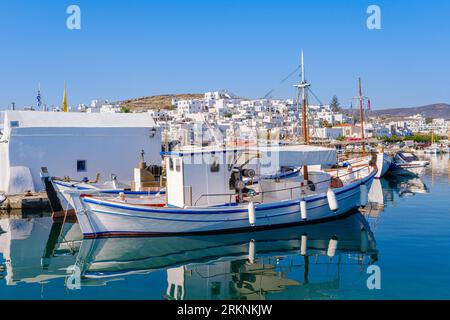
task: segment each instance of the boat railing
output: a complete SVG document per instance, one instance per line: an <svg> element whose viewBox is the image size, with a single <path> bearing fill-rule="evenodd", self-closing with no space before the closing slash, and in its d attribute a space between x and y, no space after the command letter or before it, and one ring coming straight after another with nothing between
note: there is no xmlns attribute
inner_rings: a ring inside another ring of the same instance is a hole
<svg viewBox="0 0 450 320"><path fill-rule="evenodd" d="M252 198L254 203L264 203L264 195L283 192L290 192L290 200L294 200L294 191L298 190L303 191L307 186L302 184L301 185L279 189L257 192L252 196L248 194L242 193L242 195L239 193L229 193L207 194L203 194L198 197L193 206L198 206L199 201L205 198L222 197L229 197L229 202L231 205L233 197L248 198ZM370 170L371 165L367 164L359 166L357 170L354 170L344 173L338 171L343 169L332 169L326 172L332 173L336 172L336 175L332 176L328 179L312 183L316 186L327 183L330 184L333 178L340 179L347 176L354 175L354 181L361 180L364 176L362 173L363 170L368 169ZM261 196L261 201L255 201L255 197L259 195ZM190 200L190 204L192 204L192 197Z"/></svg>

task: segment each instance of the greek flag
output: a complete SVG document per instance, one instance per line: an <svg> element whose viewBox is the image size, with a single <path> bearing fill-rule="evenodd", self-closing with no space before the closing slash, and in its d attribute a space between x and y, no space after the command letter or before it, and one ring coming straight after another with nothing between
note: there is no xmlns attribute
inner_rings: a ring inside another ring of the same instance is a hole
<svg viewBox="0 0 450 320"><path fill-rule="evenodd" d="M37 104L37 108L40 109L42 105L42 102L40 90L38 90L37 97L36 96Z"/></svg>

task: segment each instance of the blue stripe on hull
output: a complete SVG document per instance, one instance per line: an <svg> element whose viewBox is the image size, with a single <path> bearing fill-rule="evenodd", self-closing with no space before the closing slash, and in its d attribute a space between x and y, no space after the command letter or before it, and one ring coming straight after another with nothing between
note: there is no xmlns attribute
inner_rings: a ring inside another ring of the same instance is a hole
<svg viewBox="0 0 450 320"><path fill-rule="evenodd" d="M217 234L240 233L252 231L259 231L271 229L277 229L286 228L303 225L311 225L330 221L343 219L354 214L360 213L356 209L347 211L346 213L314 220L302 220L295 222L251 227L251 226L236 228L225 229L205 231L181 232L146 232L124 231L112 231L92 233L87 233L83 234L85 238L119 237L140 237L159 236L157 237L166 236L168 237L173 236L182 236L208 234Z"/></svg>
<svg viewBox="0 0 450 320"><path fill-rule="evenodd" d="M140 208L133 206L119 205L84 197L85 206L89 208L88 213L79 215L79 221L84 228L83 233L86 237L101 236L172 234L207 233L215 233L230 230L257 230L261 228L270 228L276 226L310 223L332 219L344 215L358 206L360 194L359 186L366 183L369 189L376 172L375 170L371 175L352 185L335 192L339 203L339 208L338 212L332 212L329 208L326 196L313 196L308 199L308 220L302 222L299 211L299 199L283 203L255 205L256 227L250 226L248 222L248 211L244 209L231 209L223 208L219 211L210 208L193 210L173 209L156 209ZM120 230L125 225L127 230Z"/></svg>
<svg viewBox="0 0 450 320"><path fill-rule="evenodd" d="M166 191L134 191L122 189L104 189L104 190L94 187L90 188L78 186L74 184L64 183L56 181L53 181L54 184L62 186L68 188L79 190L81 191L86 190L94 190L98 189L100 193L109 194L114 194L119 195L117 194L123 193L126 195L153 195L160 194L164 195Z"/></svg>

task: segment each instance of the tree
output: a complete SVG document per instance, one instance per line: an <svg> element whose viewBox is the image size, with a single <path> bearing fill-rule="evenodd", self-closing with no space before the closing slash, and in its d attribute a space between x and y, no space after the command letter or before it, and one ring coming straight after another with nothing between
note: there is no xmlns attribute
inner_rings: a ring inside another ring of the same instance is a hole
<svg viewBox="0 0 450 320"><path fill-rule="evenodd" d="M120 110L121 113L130 113L131 111L129 108L125 107L121 107Z"/></svg>
<svg viewBox="0 0 450 320"><path fill-rule="evenodd" d="M332 98L331 102L330 103L330 108L332 112L339 112L341 110L339 101L337 96L335 94Z"/></svg>

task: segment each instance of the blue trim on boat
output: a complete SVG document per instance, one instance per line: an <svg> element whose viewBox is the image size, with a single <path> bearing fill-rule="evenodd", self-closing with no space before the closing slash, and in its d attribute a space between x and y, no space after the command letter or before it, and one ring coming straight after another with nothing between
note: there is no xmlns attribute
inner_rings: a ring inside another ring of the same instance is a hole
<svg viewBox="0 0 450 320"><path fill-rule="evenodd" d="M57 185L70 188L74 188L81 191L86 190L99 190L99 193L108 194L117 194L117 195L123 192L126 195L153 195L160 194L164 195L166 193L163 189L163 191L135 191L120 189L104 189L94 188L96 187L91 188L83 187L68 183L64 183L56 181L52 181Z"/></svg>
<svg viewBox="0 0 450 320"><path fill-rule="evenodd" d="M221 212L216 209L221 207L196 209L169 209L165 208L161 209L156 209L142 208L134 206L129 206L111 203L107 201L98 200L90 198L83 198L83 201L87 203L102 205L103 206L139 212L155 213L174 214L219 214L242 213L248 211L245 209L228 209L224 208ZM298 204L300 199L286 201L282 204L278 203L274 204L270 203L258 205L255 206L255 211L270 210L282 208ZM354 185L345 187L335 193L336 196L359 187L361 185L374 178L378 170L374 170L374 172ZM328 197L320 195L304 199L308 203L319 200L325 199Z"/></svg>
<svg viewBox="0 0 450 320"><path fill-rule="evenodd" d="M178 232L152 232L120 231L112 231L93 233L86 233L82 235L86 238L120 237L124 236L131 237L154 236L163 236L186 235L218 234L225 234L249 232L277 229L287 228L292 226L305 225L312 225L328 221L344 219L345 217L350 216L356 213L354 209L342 214L317 219L287 223L249 227L245 227L213 230L200 231Z"/></svg>
<svg viewBox="0 0 450 320"><path fill-rule="evenodd" d="M97 213L110 215L131 217L132 218L147 219L167 221L182 222L189 222L193 223L202 222L222 222L239 221L243 221L248 220L248 217L242 218L229 219L215 220L196 220L176 219L156 217L142 216L138 216L125 213L120 213L105 211L103 210L91 209L92 211ZM290 215L299 213L299 209L295 209L297 210L293 211L267 216L256 217L256 220L261 219L272 218ZM323 207L328 206L328 202L324 204L308 208L308 210L311 210ZM339 200L344 200L353 196L357 193L355 191L349 195ZM299 206L295 203L290 206ZM209 214L215 214L214 212ZM247 212L246 210L242 212ZM271 209L266 209L269 210Z"/></svg>

